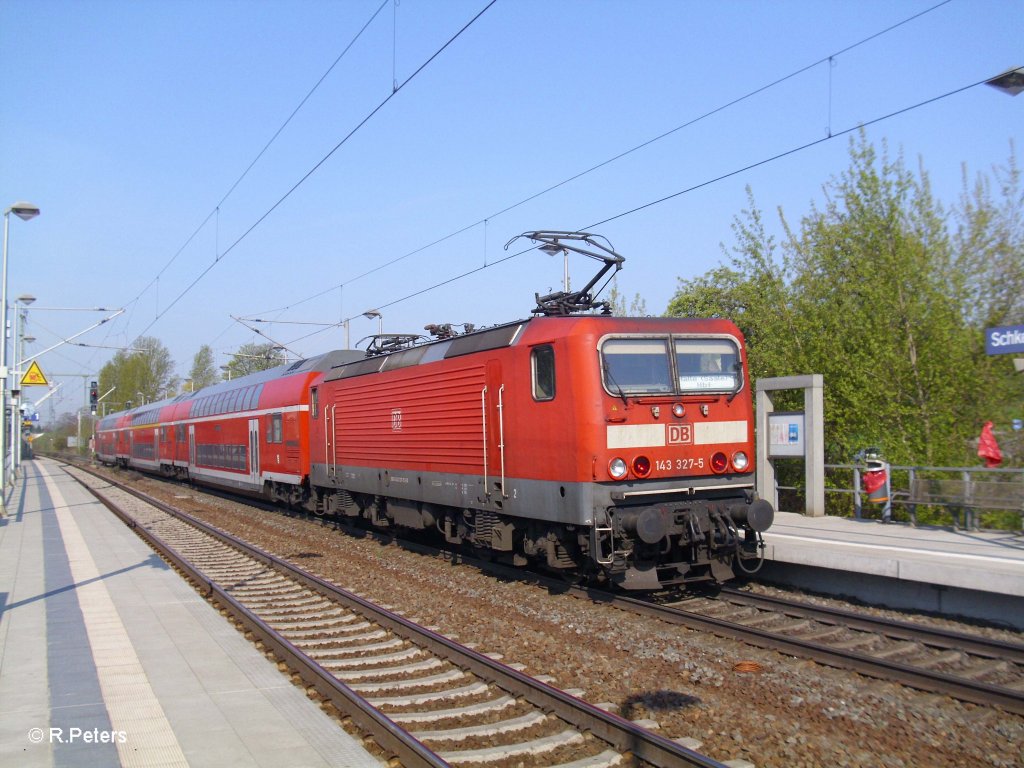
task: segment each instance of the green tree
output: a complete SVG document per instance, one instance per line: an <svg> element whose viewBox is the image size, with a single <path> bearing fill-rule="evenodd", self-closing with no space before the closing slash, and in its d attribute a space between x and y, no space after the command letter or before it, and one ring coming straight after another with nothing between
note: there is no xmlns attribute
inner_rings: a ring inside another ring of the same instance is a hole
<svg viewBox="0 0 1024 768"><path fill-rule="evenodd" d="M979 174L973 185L968 185L966 169L964 173L964 186L957 212L959 226L953 238L964 316L973 329L981 331L989 327L1019 324L1024 319L1024 187L1011 142L1011 154L1007 165L994 169L993 177ZM1003 424L1005 437L999 438L1007 460L1022 459L1020 434L1006 433L1005 426L1011 419L1023 417L1024 376L1012 374L1012 355L987 356L984 352L984 335L980 332L972 336L972 354L977 370L977 391L988 393L987 408L983 417L995 421L997 430Z"/></svg>
<svg viewBox="0 0 1024 768"><path fill-rule="evenodd" d="M259 371L269 369L285 363L285 358L280 348L271 343L248 343L241 346L228 364L230 378L235 378Z"/></svg>
<svg viewBox="0 0 1024 768"><path fill-rule="evenodd" d="M958 209L959 227L954 237L958 271L964 278L962 286L966 317L975 327L986 327L1019 323L1024 316L1024 219L1020 215L1024 207L1024 187L1011 142L1011 156L1006 166L995 168L994 179L980 174L973 185L969 185L965 168L964 185ZM992 185L997 185L999 197L994 197Z"/></svg>
<svg viewBox="0 0 1024 768"><path fill-rule="evenodd" d="M174 363L168 350L158 339L151 337L140 337L130 344L132 351L120 350L100 369L99 386L101 392L105 392L112 387L117 387L108 399L111 404L107 411L120 409L130 402L135 406L163 399L176 390L179 380L173 375Z"/></svg>
<svg viewBox="0 0 1024 768"><path fill-rule="evenodd" d="M64 413L40 435L33 440L33 449L42 452L60 452L68 450L68 437L77 437L78 429L78 418L76 413ZM91 419L88 423L83 418L82 426L83 442L87 444L88 436L93 433Z"/></svg>
<svg viewBox="0 0 1024 768"><path fill-rule="evenodd" d="M631 302L627 305L625 296L619 292L618 286L617 277L613 278L609 289L608 300L611 306L613 315L619 317L642 317L647 315L646 302L639 293L635 294Z"/></svg>
<svg viewBox="0 0 1024 768"><path fill-rule="evenodd" d="M216 368L213 350L209 345L202 345L194 357L192 367L189 374L191 385L191 391L197 391L218 382L220 377Z"/></svg>
<svg viewBox="0 0 1024 768"><path fill-rule="evenodd" d="M766 231L762 215L753 203L734 223L736 242L728 264L695 279L681 282L667 314L681 316L728 316L735 320L747 338L752 377L822 373L825 379L827 460L848 461L857 448L880 444L895 463L946 464L975 463L974 447L981 423L1001 407L1005 397L1020 404L1022 384L983 355L981 319L1014 314L1021 290L992 295L978 279L978 244L987 244L1001 255L987 264L1006 279L1019 279L1022 202L1013 166L1004 174L1000 201L993 200L982 182L951 217L933 197L926 172L911 173L900 158L877 152L863 134L850 145L850 168L824 186L824 207L813 206L794 228L779 211L785 239L778 246Z"/></svg>

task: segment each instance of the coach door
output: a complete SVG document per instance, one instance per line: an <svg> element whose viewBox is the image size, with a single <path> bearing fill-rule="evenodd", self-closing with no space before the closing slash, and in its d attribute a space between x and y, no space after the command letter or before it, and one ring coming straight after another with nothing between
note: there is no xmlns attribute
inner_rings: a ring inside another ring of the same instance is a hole
<svg viewBox="0 0 1024 768"><path fill-rule="evenodd" d="M250 460L249 465L250 479L254 486L258 488L261 484L260 480L259 429L259 418L249 419L249 454Z"/></svg>
<svg viewBox="0 0 1024 768"><path fill-rule="evenodd" d="M194 469L196 465L195 425L188 425L188 461L190 470Z"/></svg>

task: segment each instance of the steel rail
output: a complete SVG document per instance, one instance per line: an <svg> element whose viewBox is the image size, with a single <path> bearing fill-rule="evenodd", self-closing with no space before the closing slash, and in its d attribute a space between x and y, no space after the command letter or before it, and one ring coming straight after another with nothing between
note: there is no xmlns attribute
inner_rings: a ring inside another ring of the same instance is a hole
<svg viewBox="0 0 1024 768"><path fill-rule="evenodd" d="M145 493L79 466L84 471L192 526L231 547L284 574L326 597L346 605L401 635L413 635L418 642L435 654L552 714L610 744L619 751L661 768L692 766L696 768L726 768L723 764L552 686L546 684L372 603L241 539L218 529ZM375 709L248 610L207 577L182 560L172 548L120 511L99 492L89 488L97 498L179 567L244 618L246 626L277 650L303 675L310 674L309 683L376 738L378 728L384 728L386 743L377 742L384 748L392 750L407 767L448 765L443 760Z"/></svg>
<svg viewBox="0 0 1024 768"><path fill-rule="evenodd" d="M928 645L953 648L972 654L1010 661L1024 665L1024 645L1016 643L986 638L960 632L868 616L850 611L787 600L783 598L761 595L755 595L729 587L722 587L721 592L732 602L753 607L765 607L790 615L813 619L827 623L835 623L854 629L879 633L891 638L917 642Z"/></svg>
<svg viewBox="0 0 1024 768"><path fill-rule="evenodd" d="M772 650L776 650L817 661L827 665L850 669L868 676L890 680L926 691L945 694L958 699L986 705L996 706L1015 713L1024 714L1024 692L971 680L940 672L882 659L866 654L834 648L824 644L803 640L677 608L668 607L630 597L614 596L610 602L636 612L701 631L708 631Z"/></svg>
<svg viewBox="0 0 1024 768"><path fill-rule="evenodd" d="M291 668L295 670L306 684L312 686L365 732L371 734L379 746L399 759L405 768L448 768L449 764L376 709L314 661L292 643L272 628L186 559L160 537L142 525L101 492L83 483L84 487L101 503L166 559L204 589L204 597L218 602ZM101 478L114 487L181 519L172 509L156 500L113 482L108 478ZM212 528L202 532L209 534ZM216 537L226 543L222 536Z"/></svg>
<svg viewBox="0 0 1024 768"><path fill-rule="evenodd" d="M803 640L673 607L665 606L651 601L569 583L535 573L527 573L501 564L464 557L462 560L495 575L531 582L587 600L603 603L631 612L701 631L809 659L831 666L848 669L868 676L891 681L929 692L945 694L964 701L999 707L1014 713L1024 714L1024 692L879 658L866 654L834 648L824 644ZM945 638L941 645L969 651L976 646L980 655L1017 662L1024 653L1022 646L941 630L923 629L921 637L910 636L911 624L885 624L885 635L900 638L897 632L904 631L906 639L927 643L926 635L933 639ZM824 613L831 611L832 623L845 614L851 617L850 628L856 618L867 631L883 632L876 624L882 620L833 609L820 609ZM785 612L795 612L808 606L778 599L785 607Z"/></svg>

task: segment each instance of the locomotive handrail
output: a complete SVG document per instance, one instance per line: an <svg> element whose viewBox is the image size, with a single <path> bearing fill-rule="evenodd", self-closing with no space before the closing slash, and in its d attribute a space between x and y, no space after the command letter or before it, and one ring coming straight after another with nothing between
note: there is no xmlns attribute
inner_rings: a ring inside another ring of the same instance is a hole
<svg viewBox="0 0 1024 768"><path fill-rule="evenodd" d="M615 500L623 500L636 497L654 496L666 494L681 494L695 495L698 491L731 490L754 487L753 483L738 482L734 483L711 485L684 485L673 488L660 488L649 490L643 490L612 492L611 496Z"/></svg>
<svg viewBox="0 0 1024 768"><path fill-rule="evenodd" d="M490 493L489 489L488 472L488 449L486 399L488 388L485 384L481 392L482 420L483 444L483 468L484 490L485 496L489 497Z"/></svg>
<svg viewBox="0 0 1024 768"><path fill-rule="evenodd" d="M503 401L504 383L499 387L498 398L499 434L499 444L501 471L501 483L500 490L503 498L508 498L506 491L505 454L504 431L504 416L503 412L504 406Z"/></svg>
<svg viewBox="0 0 1024 768"><path fill-rule="evenodd" d="M331 406L331 433L334 439L331 442L331 451L332 475L336 481L337 478L337 455L336 444L337 440L336 429L336 411L337 405L335 404Z"/></svg>
<svg viewBox="0 0 1024 768"><path fill-rule="evenodd" d="M330 477L329 460L330 453L329 450L330 445L329 432L329 422L330 420L328 411L331 406L325 406L323 410L324 418L324 439L325 445L324 452L325 466L324 470Z"/></svg>

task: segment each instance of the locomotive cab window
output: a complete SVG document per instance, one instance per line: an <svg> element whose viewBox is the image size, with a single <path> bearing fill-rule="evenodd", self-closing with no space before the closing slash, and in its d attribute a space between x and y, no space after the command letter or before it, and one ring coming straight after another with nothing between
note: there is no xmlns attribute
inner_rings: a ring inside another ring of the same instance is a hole
<svg viewBox="0 0 1024 768"><path fill-rule="evenodd" d="M545 345L533 349L531 356L532 384L533 398L538 401L548 401L555 398L555 358L553 346Z"/></svg>
<svg viewBox="0 0 1024 768"><path fill-rule="evenodd" d="M742 384L741 367L738 348L732 340L723 338L676 338L674 342L678 375L679 389L681 393L715 392L733 392L738 390Z"/></svg>
<svg viewBox="0 0 1024 768"><path fill-rule="evenodd" d="M606 391L616 395L644 395L673 393L674 389L668 340L656 338L608 338L601 346L602 372Z"/></svg>
<svg viewBox="0 0 1024 768"><path fill-rule="evenodd" d="M310 414L312 419L318 419L318 388L316 387L311 388L310 403Z"/></svg>

